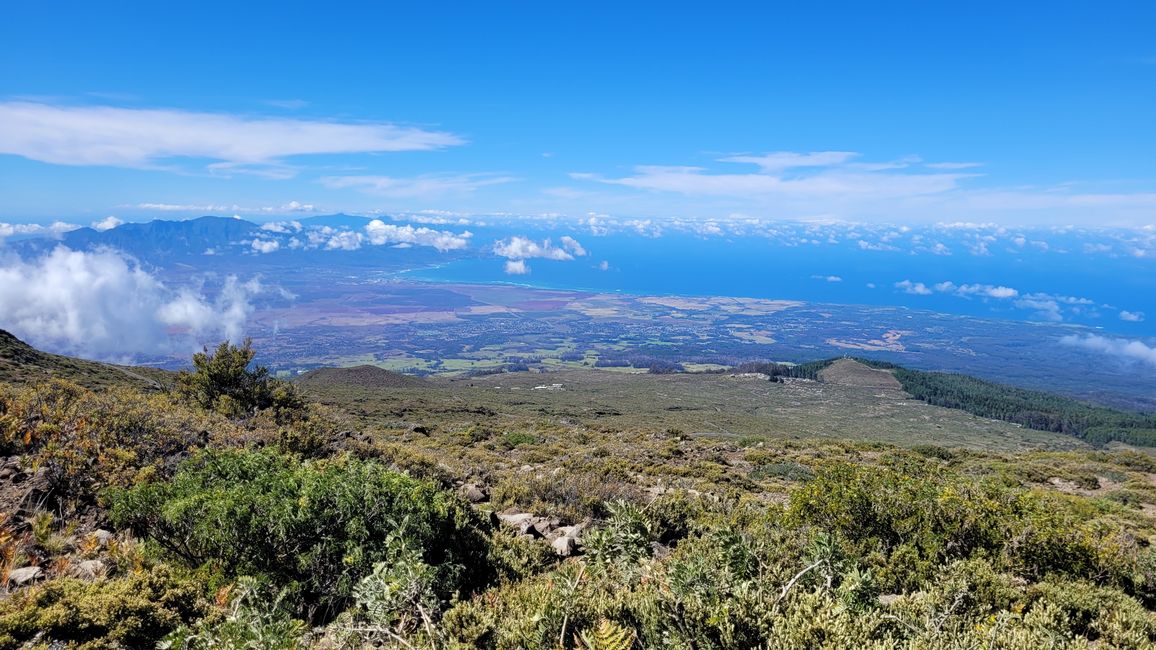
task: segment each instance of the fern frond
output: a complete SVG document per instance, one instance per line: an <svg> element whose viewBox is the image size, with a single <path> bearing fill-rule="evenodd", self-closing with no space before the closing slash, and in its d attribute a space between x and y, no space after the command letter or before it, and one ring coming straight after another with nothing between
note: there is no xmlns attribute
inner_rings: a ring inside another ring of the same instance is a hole
<svg viewBox="0 0 1156 650"><path fill-rule="evenodd" d="M636 631L631 628L625 627L606 619L601 619L595 628L584 630L576 635L575 642L578 647L584 650L630 650L634 645L636 637Z"/></svg>

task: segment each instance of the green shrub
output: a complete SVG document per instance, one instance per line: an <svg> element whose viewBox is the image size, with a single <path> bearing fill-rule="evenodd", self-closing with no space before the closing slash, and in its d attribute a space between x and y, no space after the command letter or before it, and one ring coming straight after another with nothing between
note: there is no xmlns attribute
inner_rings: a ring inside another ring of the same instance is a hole
<svg viewBox="0 0 1156 650"><path fill-rule="evenodd" d="M398 539L421 551L423 561L435 569L434 587L439 597L446 599L484 584L490 576L483 520L455 496L423 481L392 472L374 462L343 458L302 463L269 451L204 451L185 463L170 482L149 483L110 495L114 522L154 541L168 555L192 566L217 565L230 575L257 575L276 587L293 590L293 613L312 621L329 619L346 606L356 584L380 562L390 559L391 540Z"/></svg>
<svg viewBox="0 0 1156 650"><path fill-rule="evenodd" d="M177 381L176 394L206 410L218 412L230 417L243 417L255 414L258 410L271 409L282 419L293 420L304 407L304 402L291 384L269 377L268 369L262 366L248 368L256 353L251 346L251 341L246 339L240 348L224 341L211 354L207 348L193 357L194 371L181 371Z"/></svg>
<svg viewBox="0 0 1156 650"><path fill-rule="evenodd" d="M152 647L173 630L202 616L208 609L203 590L190 578L174 572L163 564L122 578L86 582L69 578L56 579L16 594L0 603L0 648L18 648L35 637L44 648L56 643L85 650Z"/></svg>
<svg viewBox="0 0 1156 650"><path fill-rule="evenodd" d="M778 462L756 465L748 475L753 480L767 480L773 478L780 478L790 481L800 482L812 479L815 475L814 471L803 464L789 462Z"/></svg>
<svg viewBox="0 0 1156 650"><path fill-rule="evenodd" d="M541 441L539 437L529 433L517 431L518 432L508 432L502 435L502 444L508 449L513 449L523 445L528 445L537 444Z"/></svg>
<svg viewBox="0 0 1156 650"><path fill-rule="evenodd" d="M247 578L239 580L233 587L230 601L226 612L221 616L209 616L190 626L183 626L170 634L157 645L158 650L211 650L221 648L259 648L263 650L293 650L304 646L305 626L299 621L292 619L281 607L280 597L270 599L266 589L262 589L256 580Z"/></svg>

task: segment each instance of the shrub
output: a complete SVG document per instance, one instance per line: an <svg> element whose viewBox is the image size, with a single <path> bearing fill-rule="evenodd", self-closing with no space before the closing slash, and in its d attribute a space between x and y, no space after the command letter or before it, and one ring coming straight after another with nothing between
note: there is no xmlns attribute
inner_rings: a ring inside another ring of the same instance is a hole
<svg viewBox="0 0 1156 650"><path fill-rule="evenodd" d="M863 558L873 554L883 587L910 590L929 578L937 565L960 559L977 557L997 560L1000 568L1035 581L1053 573L1090 578L1121 585L1133 584L1134 562L1125 542L1114 540L1112 531L1094 522L1095 511L1061 495L1005 487L945 471L942 467L902 461L891 467L865 467L840 464L829 467L792 495L788 511L790 523L817 526L836 535L851 552Z"/></svg>
<svg viewBox="0 0 1156 650"><path fill-rule="evenodd" d="M782 478L786 480L800 482L812 479L815 475L814 471L804 465L788 461L763 464L755 466L748 475L753 480L766 480L772 478Z"/></svg>
<svg viewBox="0 0 1156 650"><path fill-rule="evenodd" d="M291 384L269 377L268 370L262 366L248 368L256 353L251 346L251 341L246 339L240 348L224 341L211 354L207 348L193 357L194 371L181 371L176 386L176 394L206 410L219 412L230 417L244 417L265 409L273 409L281 418L292 419L304 408L304 403Z"/></svg>
<svg viewBox="0 0 1156 650"><path fill-rule="evenodd" d="M529 433L519 431L517 432L508 432L502 435L502 442L506 449L513 449L523 445L530 445L539 443L540 439L536 436Z"/></svg>
<svg viewBox="0 0 1156 650"><path fill-rule="evenodd" d="M291 603L295 613L312 621L329 619L346 606L355 586L377 563L390 559L391 541L398 539L421 551L422 559L435 570L434 590L442 599L479 586L489 578L483 521L458 498L428 483L386 470L380 464L348 458L301 463L269 451L222 451L205 451L186 462L170 482L150 483L111 495L113 521L153 540L169 555L191 566L217 565L231 575L253 575L295 592Z"/></svg>
<svg viewBox="0 0 1156 650"><path fill-rule="evenodd" d="M293 650L304 646L305 627L302 623L291 618L282 610L280 599L276 597L270 600L266 591L254 579L241 579L230 590L232 594L227 610L223 616L210 616L200 620L194 625L181 627L170 634L156 646L160 650L210 650L220 648L259 648L263 650Z"/></svg>
<svg viewBox="0 0 1156 650"><path fill-rule="evenodd" d="M53 580L32 589L20 592L0 604L0 648L16 648L36 637L40 647L59 647L55 644L87 650L102 648L150 648L176 628L200 617L208 609L202 590L189 578L176 573L162 564L147 570L121 578L88 582L67 578Z"/></svg>
<svg viewBox="0 0 1156 650"><path fill-rule="evenodd" d="M129 485L144 475L166 469L170 460L183 454L190 448L208 442L206 428L224 424L174 404L163 395L148 395L125 389L112 389L96 393L64 380L53 381L0 395L0 452L27 456L33 466L45 469L57 496L89 501L104 487Z"/></svg>

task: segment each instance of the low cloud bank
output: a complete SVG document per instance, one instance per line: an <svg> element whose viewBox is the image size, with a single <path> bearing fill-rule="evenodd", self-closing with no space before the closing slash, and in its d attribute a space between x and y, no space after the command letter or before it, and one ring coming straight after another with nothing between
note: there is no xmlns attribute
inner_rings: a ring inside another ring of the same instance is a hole
<svg viewBox="0 0 1156 650"><path fill-rule="evenodd" d="M1156 367L1156 347L1149 346L1142 341L1118 338L1111 338L1098 335L1069 335L1061 339L1062 344L1095 352L1127 361L1140 362Z"/></svg>
<svg viewBox="0 0 1156 650"><path fill-rule="evenodd" d="M144 355L164 355L189 353L203 344L241 338L253 308L250 301L263 288L255 279L245 283L230 275L213 298L206 296L201 288L174 288L167 286L132 259L112 250L81 252L59 246L40 259L26 260L13 256L0 259L0 326L34 345L71 354L106 360L125 360Z"/></svg>

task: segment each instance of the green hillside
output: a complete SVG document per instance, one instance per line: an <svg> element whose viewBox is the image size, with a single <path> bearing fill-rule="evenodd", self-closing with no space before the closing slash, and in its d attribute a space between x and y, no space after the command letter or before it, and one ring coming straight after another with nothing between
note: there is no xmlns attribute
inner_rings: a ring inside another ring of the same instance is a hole
<svg viewBox="0 0 1156 650"><path fill-rule="evenodd" d="M250 366L253 350L225 345L194 359L194 368L160 392L114 382L88 389L66 380L43 383L27 370L56 359L13 343L26 376L0 389L0 647L507 649L674 648L1005 648L1156 648L1156 459L1115 444L1096 450L1074 435L1030 429L911 399L898 372L843 359L782 373L638 374L594 370L418 380L367 367L317 372L291 384Z"/></svg>
<svg viewBox="0 0 1156 650"><path fill-rule="evenodd" d="M55 378L66 379L85 387L94 389L115 386L125 386L148 390L157 390L171 383L176 374L160 369L136 366L132 367L84 360L71 357L46 353L35 349L5 330L0 330L0 382L23 384Z"/></svg>

